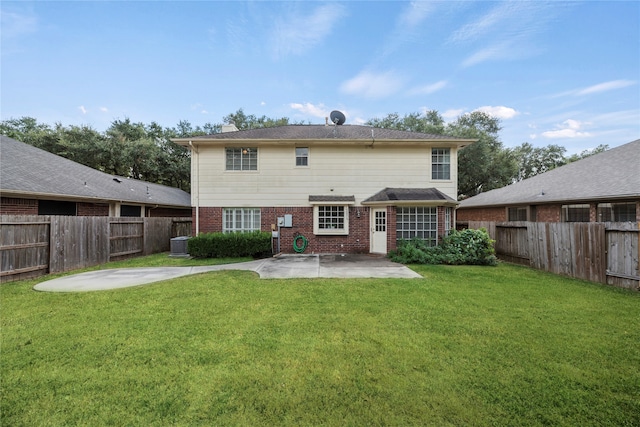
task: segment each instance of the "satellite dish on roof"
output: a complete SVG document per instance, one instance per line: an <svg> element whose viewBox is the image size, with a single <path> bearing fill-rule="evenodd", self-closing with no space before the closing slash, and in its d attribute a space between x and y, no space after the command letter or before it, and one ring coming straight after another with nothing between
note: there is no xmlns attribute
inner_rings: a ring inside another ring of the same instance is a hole
<svg viewBox="0 0 640 427"><path fill-rule="evenodd" d="M345 123L346 118L344 114L339 111L335 110L330 113L330 116L331 122L337 125L341 125Z"/></svg>

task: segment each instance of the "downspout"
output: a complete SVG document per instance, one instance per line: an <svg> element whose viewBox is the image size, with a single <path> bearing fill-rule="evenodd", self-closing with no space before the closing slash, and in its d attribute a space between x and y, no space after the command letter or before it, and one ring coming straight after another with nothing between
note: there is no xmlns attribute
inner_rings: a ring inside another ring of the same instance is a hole
<svg viewBox="0 0 640 427"><path fill-rule="evenodd" d="M193 172L196 177L192 181L196 189L191 188L193 193L195 190L195 209L196 207L195 218L196 222L195 227L195 236L199 235L199 207L200 209L199 200L199 154L197 148L193 145L192 141L189 141L189 145L191 148L192 153L195 153L195 160L192 156Z"/></svg>

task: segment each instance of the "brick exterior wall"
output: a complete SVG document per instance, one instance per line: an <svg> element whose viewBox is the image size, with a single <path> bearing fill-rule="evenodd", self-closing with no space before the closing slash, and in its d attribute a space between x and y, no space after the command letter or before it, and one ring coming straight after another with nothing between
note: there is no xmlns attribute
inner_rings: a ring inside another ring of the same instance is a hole
<svg viewBox="0 0 640 427"><path fill-rule="evenodd" d="M561 222L561 205L536 205L536 216L535 221L540 222Z"/></svg>
<svg viewBox="0 0 640 427"><path fill-rule="evenodd" d="M305 253L370 253L370 208L361 206L348 207L349 211L349 235L314 235L313 207L261 207L261 231L272 231L277 230L277 218L288 214L292 214L292 227L280 227L280 253L294 253L293 242L297 235L302 235L309 241ZM222 217L223 209L219 207L200 207L199 220L199 233L218 232L223 231ZM387 207L387 250L390 251L396 248L396 207ZM444 207L438 207L438 239L444 234ZM193 225L196 221L195 207L192 214ZM191 230L195 234L195 225ZM274 239L274 249L277 243Z"/></svg>
<svg viewBox="0 0 640 427"><path fill-rule="evenodd" d="M505 207L485 207L483 208L465 208L456 210L456 215L457 221L465 222L468 221L489 221L502 222L507 220Z"/></svg>
<svg viewBox="0 0 640 427"><path fill-rule="evenodd" d="M76 203L77 212L77 216L109 216L109 204L104 204L82 203Z"/></svg>
<svg viewBox="0 0 640 427"><path fill-rule="evenodd" d="M0 197L0 214L5 215L38 215L38 207L37 200L31 199L10 198L4 197Z"/></svg>
<svg viewBox="0 0 640 427"><path fill-rule="evenodd" d="M456 212L457 220L461 222L472 221L489 221L502 222L508 220L506 207L502 206L501 207L469 208L458 209ZM563 204L548 204L546 205L535 205L535 218L531 218L532 221L539 222L562 222L562 208ZM598 222L597 211L598 202L589 203L589 212L590 222ZM640 223L640 201L636 201L636 221ZM568 203L571 204L587 204L585 203ZM606 204L606 201L601 202Z"/></svg>

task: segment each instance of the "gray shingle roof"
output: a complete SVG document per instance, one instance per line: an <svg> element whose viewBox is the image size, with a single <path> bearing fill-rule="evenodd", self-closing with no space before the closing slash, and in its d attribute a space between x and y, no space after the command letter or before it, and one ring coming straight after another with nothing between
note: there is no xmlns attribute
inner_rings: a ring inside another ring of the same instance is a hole
<svg viewBox="0 0 640 427"><path fill-rule="evenodd" d="M174 141L223 140L326 140L330 139L349 140L417 140L429 140L456 141L469 143L475 140L447 136L380 128L358 125L289 125L229 132L191 138L184 138L174 139Z"/></svg>
<svg viewBox="0 0 640 427"><path fill-rule="evenodd" d="M9 198L13 195L56 198L93 201L112 201L170 207L188 208L191 206L189 194L180 189L107 174L0 134L0 191Z"/></svg>
<svg viewBox="0 0 640 427"><path fill-rule="evenodd" d="M631 199L640 197L640 139L569 164L502 188L489 191L462 201L458 208L463 208L525 204L541 204L563 202L574 202L594 200L614 200Z"/></svg>
<svg viewBox="0 0 640 427"><path fill-rule="evenodd" d="M382 202L407 201L439 201L439 200L456 203L456 201L435 188L386 188L363 201L363 203Z"/></svg>

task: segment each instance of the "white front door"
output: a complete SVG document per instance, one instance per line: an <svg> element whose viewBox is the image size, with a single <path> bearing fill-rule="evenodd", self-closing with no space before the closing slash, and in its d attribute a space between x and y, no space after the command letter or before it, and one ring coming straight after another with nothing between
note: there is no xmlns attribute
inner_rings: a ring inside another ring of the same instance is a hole
<svg viewBox="0 0 640 427"><path fill-rule="evenodd" d="M373 253L387 254L387 211L385 207L381 209L371 209L371 237L370 252Z"/></svg>

